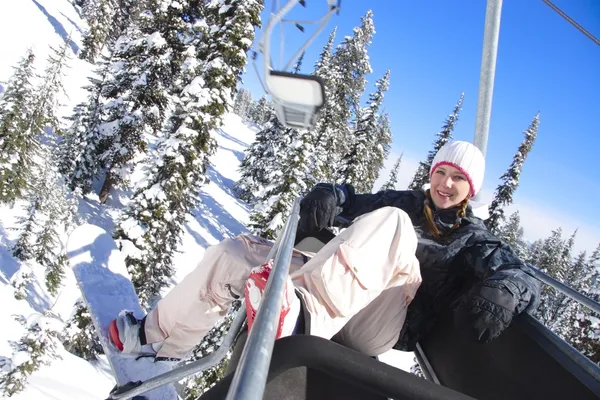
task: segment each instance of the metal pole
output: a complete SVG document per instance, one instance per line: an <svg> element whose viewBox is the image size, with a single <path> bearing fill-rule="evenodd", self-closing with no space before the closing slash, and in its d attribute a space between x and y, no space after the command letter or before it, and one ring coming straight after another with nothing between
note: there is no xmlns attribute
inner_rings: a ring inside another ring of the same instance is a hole
<svg viewBox="0 0 600 400"><path fill-rule="evenodd" d="M542 272L538 269L532 266L529 266L532 271L535 278L559 291L568 297L587 307L588 308L593 311L600 314L600 303L597 302L585 296L577 291Z"/></svg>
<svg viewBox="0 0 600 400"><path fill-rule="evenodd" d="M274 266L269 278L262 300L230 387L226 400L259 400L263 398L278 325L283 295L288 277L290 263L292 256L294 239L299 219L300 200L296 200L282 233L280 246L275 257Z"/></svg>
<svg viewBox="0 0 600 400"><path fill-rule="evenodd" d="M109 396L108 400L121 399L128 399L164 385L181 380L181 379L207 369L216 365L224 359L230 349L242 327L246 319L246 315L244 302L243 300L241 306L234 319L229 330L218 349L213 353L198 360L190 363L149 379L136 386L120 388Z"/></svg>
<svg viewBox="0 0 600 400"><path fill-rule="evenodd" d="M482 58L479 85L478 102L476 118L474 145L478 147L482 152L484 156L486 155L491 114L493 93L499 34L502 5L502 0L487 0Z"/></svg>

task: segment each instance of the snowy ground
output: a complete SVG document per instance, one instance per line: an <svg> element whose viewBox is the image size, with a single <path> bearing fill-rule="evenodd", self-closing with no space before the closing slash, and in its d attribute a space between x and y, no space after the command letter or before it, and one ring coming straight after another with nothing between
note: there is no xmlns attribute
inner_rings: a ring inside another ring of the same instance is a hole
<svg viewBox="0 0 600 400"><path fill-rule="evenodd" d="M81 44L82 33L87 27L68 0L20 0L0 2L0 93L13 68L28 47L32 47L36 54L38 71L42 73L50 45L56 47L70 35L69 44L74 53L65 83L67 93L63 100L62 115L67 116L74 105L85 99L86 92L81 89L93 69L91 65L76 58ZM213 166L210 170L211 183L201 192L202 205L188 221L180 250L175 259L176 274L172 281L174 285L194 268L208 246L245 231L250 211L247 205L233 197L231 188L239 176L237 169L243 157L244 150L254 139L256 128L247 126L236 115L228 115L224 127L215 133L220 147L212 160ZM11 208L0 205L0 317L0 356L10 357L13 352L9 342L19 340L24 330L13 315L28 315L50 309L64 321L69 318L73 304L79 293L70 270L58 298L51 296L45 290L42 276L37 277L29 291L30 295L25 300L16 300L10 280L20 267L19 262L12 257L10 250L17 236L16 218L23 212L20 203ZM26 390L12 398L16 400L35 399L87 400L104 399L114 384L108 365L104 359L91 364L60 348L60 359L34 373L30 378ZM80 220L100 225L111 232L120 207L127 201L126 193L115 193L103 207L92 195L79 204ZM393 351L380 357L383 361L407 370L412 364L412 354Z"/></svg>

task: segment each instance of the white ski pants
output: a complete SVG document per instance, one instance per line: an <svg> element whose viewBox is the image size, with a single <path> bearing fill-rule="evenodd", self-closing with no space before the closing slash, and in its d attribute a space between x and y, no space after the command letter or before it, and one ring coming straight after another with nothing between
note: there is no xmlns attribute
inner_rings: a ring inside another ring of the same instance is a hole
<svg viewBox="0 0 600 400"><path fill-rule="evenodd" d="M421 282L419 263L415 256L417 240L410 218L404 211L393 207L385 207L362 216L310 258L294 250L290 268L290 275L306 306L309 334L329 339L337 334L336 340L347 346L370 356L378 355L390 349L396 342L405 319L407 306L414 297ZM147 343L164 342L157 357L184 358L202 338L227 311L236 298L244 296L244 287L250 269L265 262L272 243L263 239L247 235L241 235L233 239L227 239L207 249L200 264L166 295L147 316L144 329Z"/></svg>

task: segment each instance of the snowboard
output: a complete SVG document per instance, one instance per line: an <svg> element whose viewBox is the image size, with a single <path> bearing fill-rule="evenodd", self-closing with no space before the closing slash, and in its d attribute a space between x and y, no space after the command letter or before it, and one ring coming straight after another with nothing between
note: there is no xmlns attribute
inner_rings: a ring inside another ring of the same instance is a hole
<svg viewBox="0 0 600 400"><path fill-rule="evenodd" d="M145 315L141 307L125 264L124 259L111 235L97 225L85 224L78 227L70 234L67 244L67 254L69 262L90 314L98 336L119 387L131 382L143 381L172 369L172 363L155 362L153 357L138 358L138 355L122 354L109 339L109 324L124 310L131 311L136 318L141 319ZM177 400L178 396L173 385L166 385L133 398L135 399L162 400Z"/></svg>

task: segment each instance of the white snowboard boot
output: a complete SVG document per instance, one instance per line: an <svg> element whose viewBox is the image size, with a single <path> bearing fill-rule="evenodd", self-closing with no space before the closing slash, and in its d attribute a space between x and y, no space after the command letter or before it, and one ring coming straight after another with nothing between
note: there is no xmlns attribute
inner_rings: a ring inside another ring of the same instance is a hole
<svg viewBox="0 0 600 400"><path fill-rule="evenodd" d="M139 332L140 327L140 323L131 312L126 311L122 311L117 318L111 322L109 329L109 336L112 343L123 353L140 353L142 349Z"/></svg>

